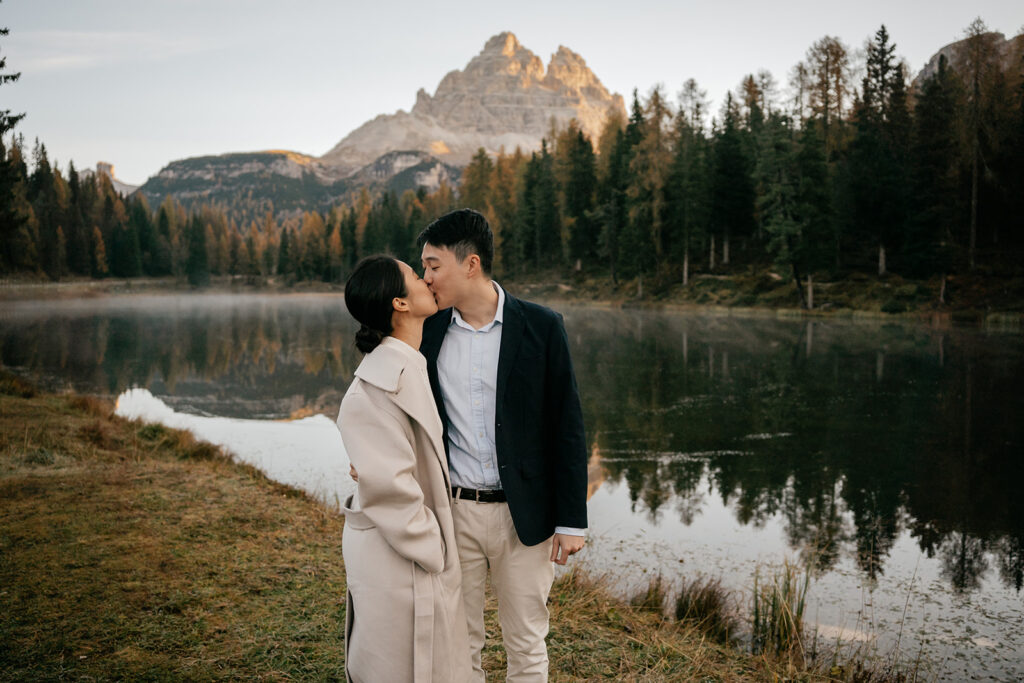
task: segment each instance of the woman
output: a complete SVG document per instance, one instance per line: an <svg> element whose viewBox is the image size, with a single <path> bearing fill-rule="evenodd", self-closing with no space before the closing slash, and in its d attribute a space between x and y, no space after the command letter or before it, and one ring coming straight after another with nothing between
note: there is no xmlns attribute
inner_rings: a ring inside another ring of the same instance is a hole
<svg viewBox="0 0 1024 683"><path fill-rule="evenodd" d="M347 576L346 671L350 682L466 681L470 674L470 658L461 591L461 575L451 513L451 492L440 421L429 384L425 359L418 351L424 320L438 310L431 291L408 265L385 255L365 257L356 267L345 288L345 301L351 315L363 325L356 336L356 345L365 355L355 373L355 377L342 402L337 423L352 465L358 472L357 492L346 502L343 553Z"/></svg>

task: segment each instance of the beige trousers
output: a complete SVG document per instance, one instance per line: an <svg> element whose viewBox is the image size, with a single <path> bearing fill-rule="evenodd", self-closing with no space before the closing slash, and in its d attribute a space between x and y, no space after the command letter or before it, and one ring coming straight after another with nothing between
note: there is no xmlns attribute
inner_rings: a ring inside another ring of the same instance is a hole
<svg viewBox="0 0 1024 683"><path fill-rule="evenodd" d="M485 586L488 567L491 573L491 584L497 598L502 637L507 656L507 682L544 682L548 676L548 659L545 641L548 632L549 616L546 604L554 576L554 569L550 559L551 541L528 547L522 544L516 534L507 503L482 503L455 498L453 508L454 525L462 573L462 592L467 619L474 680L483 683L486 678L480 661L485 638L484 619Z"/></svg>

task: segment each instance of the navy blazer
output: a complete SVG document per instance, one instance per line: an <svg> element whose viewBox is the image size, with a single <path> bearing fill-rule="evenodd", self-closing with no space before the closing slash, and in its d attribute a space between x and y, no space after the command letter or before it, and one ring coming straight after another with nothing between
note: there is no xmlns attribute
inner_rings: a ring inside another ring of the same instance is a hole
<svg viewBox="0 0 1024 683"><path fill-rule="evenodd" d="M581 407L568 347L568 342L561 316L548 308L513 297L506 291L497 371L495 425L496 453L500 478L518 536L525 545L535 545L551 537L556 526L586 528L587 456ZM452 316L452 308L447 308L425 320L420 350L427 360L430 383L444 427L444 450L449 451L448 420L438 380L437 359Z"/></svg>

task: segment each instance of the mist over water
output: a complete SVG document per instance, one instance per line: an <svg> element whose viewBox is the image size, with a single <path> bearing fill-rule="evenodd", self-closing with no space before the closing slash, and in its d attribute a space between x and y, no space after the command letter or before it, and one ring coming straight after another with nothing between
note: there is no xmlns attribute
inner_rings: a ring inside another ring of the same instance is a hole
<svg viewBox="0 0 1024 683"><path fill-rule="evenodd" d="M826 635L839 632L871 642L884 655L902 623L901 650L911 662L921 650L938 676L1013 679L1023 676L1024 503L1017 488L1024 479L1024 392L1024 336L972 330L941 330L876 322L783 320L562 306L579 386L590 448L590 544L582 559L589 567L613 573L626 591L659 570L670 581L697 575L719 576L744 599L749 598L754 570L794 559L814 570L808 615ZM324 415L332 421L360 357L352 342L355 329L339 295L197 296L158 296L5 304L0 313L0 352L5 367L48 387L117 396L129 387L143 387L179 415L270 420ZM248 448L240 434L236 451Z"/></svg>

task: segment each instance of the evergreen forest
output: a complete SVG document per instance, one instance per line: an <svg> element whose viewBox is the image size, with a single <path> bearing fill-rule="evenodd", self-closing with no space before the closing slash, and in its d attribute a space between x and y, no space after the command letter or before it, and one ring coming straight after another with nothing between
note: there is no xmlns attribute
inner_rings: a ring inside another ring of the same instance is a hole
<svg viewBox="0 0 1024 683"><path fill-rule="evenodd" d="M862 54L831 36L816 41L782 84L766 70L747 75L714 113L697 82L687 79L674 101L660 85L643 96L634 91L627 118L611 116L598 140L589 139L574 122L550 133L537 151L478 152L455 187L371 195L367 189L326 211L267 212L260 219L241 219L229 204L184 204L170 196L153 205L140 193L122 197L106 176L57 165L41 141L29 148L14 129L22 115L0 109L0 274L51 278L173 276L200 287L214 276L341 282L361 256L385 250L414 265L420 263L414 240L423 226L450 209L466 206L483 211L496 231L496 276L561 281L576 274L633 282L652 291L689 283L695 275L732 272L739 268L769 269L794 283L803 298L802 281L889 274L925 279L963 272L995 277L1020 275L1024 252L1024 36L1004 41L979 19L972 23L951 59L943 57L928 78L913 84L884 25L867 41ZM3 73L1 86L20 74Z"/></svg>

